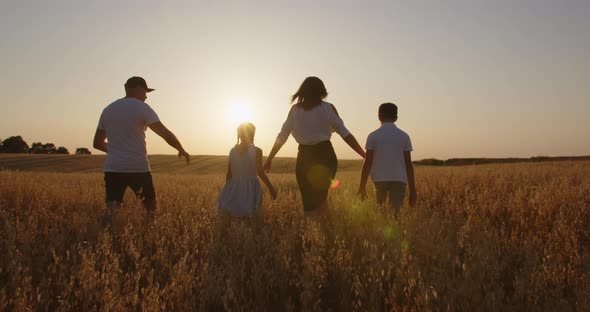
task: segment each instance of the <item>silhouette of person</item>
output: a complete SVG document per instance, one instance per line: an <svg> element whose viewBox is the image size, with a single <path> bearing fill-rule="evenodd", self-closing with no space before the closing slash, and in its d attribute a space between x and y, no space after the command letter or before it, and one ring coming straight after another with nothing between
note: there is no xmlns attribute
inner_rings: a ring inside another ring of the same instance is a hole
<svg viewBox="0 0 590 312"><path fill-rule="evenodd" d="M377 205L382 206L389 200L389 208L397 218L402 207L407 186L409 190L409 206L415 206L417 196L414 178L414 170L411 158L412 144L409 135L394 124L398 118L398 107L392 103L385 103L379 106L378 116L382 126L368 135L366 143L366 157L361 172L361 176L358 193L364 200L367 196L366 191L366 183L370 174L374 184Z"/></svg>
<svg viewBox="0 0 590 312"><path fill-rule="evenodd" d="M355 138L345 126L334 105L324 101L327 96L327 91L322 80L316 77L307 77L292 98L292 106L263 168L267 171L271 169L272 160L291 134L299 144L296 165L296 178L301 193L305 215L312 216L325 212L328 191L337 171L337 158L330 141L333 130L339 134L350 147L362 157L365 158L365 152Z"/></svg>
<svg viewBox="0 0 590 312"><path fill-rule="evenodd" d="M148 93L155 90L148 87L146 82L143 78L135 76L128 79L125 85L125 97L117 100L108 105L102 112L94 138L93 147L107 154L104 166L104 176L106 196L106 212L103 221L104 226L110 225L113 213L121 206L126 188L131 188L141 201L151 221L157 208L157 201L148 158L145 137L145 132L148 127L161 137L171 146L177 150L179 158L183 156L188 164L190 161L190 157L174 134L163 125L155 111L145 102Z"/></svg>

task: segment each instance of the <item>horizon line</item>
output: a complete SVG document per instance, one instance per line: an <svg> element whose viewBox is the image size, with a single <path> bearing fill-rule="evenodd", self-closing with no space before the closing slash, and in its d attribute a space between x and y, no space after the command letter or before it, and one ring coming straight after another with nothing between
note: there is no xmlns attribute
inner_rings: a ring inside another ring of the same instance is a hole
<svg viewBox="0 0 590 312"><path fill-rule="evenodd" d="M450 160L477 160L481 159L492 160L517 160L521 159L526 160L538 158L540 159L545 158L552 159L575 158L590 158L590 154L588 155L569 155L553 156L541 155L526 157L517 157L513 156L507 157L454 157L443 159L432 157L413 160L412 162L431 160L447 161ZM74 156L78 155L83 156L106 156L106 153L94 154L77 154L73 153L69 154L40 154L18 153L0 153L0 155L14 155L43 156L47 155L62 156ZM190 157L228 157L228 155L202 154L194 154ZM147 154L147 156L173 156L177 157L177 154L163 154L159 153L157 154ZM340 158L337 160L356 161L361 161L364 159L354 158L356 159L346 158ZM296 156L277 156L274 158L289 159L296 159Z"/></svg>

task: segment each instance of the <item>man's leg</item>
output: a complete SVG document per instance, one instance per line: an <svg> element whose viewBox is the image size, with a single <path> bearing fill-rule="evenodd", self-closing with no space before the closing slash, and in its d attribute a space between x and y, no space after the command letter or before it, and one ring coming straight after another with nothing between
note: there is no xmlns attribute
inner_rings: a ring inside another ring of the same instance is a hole
<svg viewBox="0 0 590 312"><path fill-rule="evenodd" d="M132 183L130 186L136 195L141 201L143 206L146 210L148 214L148 219L153 222L154 215L157 209L157 200L152 178L151 173L147 172L148 173L133 173Z"/></svg>
<svg viewBox="0 0 590 312"><path fill-rule="evenodd" d="M126 183L123 176L119 173L109 172L104 173L105 188L106 198L105 202L106 206L106 210L101 222L104 229L105 228L112 225L112 220L114 215L122 205L124 193L127 187Z"/></svg>

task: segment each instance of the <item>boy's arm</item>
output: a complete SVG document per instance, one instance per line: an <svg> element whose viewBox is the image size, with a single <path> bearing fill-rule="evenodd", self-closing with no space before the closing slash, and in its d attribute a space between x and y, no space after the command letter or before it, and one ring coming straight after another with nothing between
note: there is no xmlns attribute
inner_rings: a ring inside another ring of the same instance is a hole
<svg viewBox="0 0 590 312"><path fill-rule="evenodd" d="M415 184L414 174L414 170L411 158L411 151L404 151L404 156L405 160L406 170L408 181L409 193L409 203L411 207L415 206L415 204L417 200L417 196Z"/></svg>
<svg viewBox="0 0 590 312"><path fill-rule="evenodd" d="M358 193L361 197L363 200L367 198L366 188L366 184L368 179L368 177L371 171L374 155L374 151L367 148L366 153L366 157L363 164L361 172L360 184L359 185Z"/></svg>
<svg viewBox="0 0 590 312"><path fill-rule="evenodd" d="M276 192L274 188L266 174L265 171L262 166L262 150L258 148L257 147L256 156L256 163L257 173L263 182L268 188L272 199L275 200L277 196L276 197Z"/></svg>

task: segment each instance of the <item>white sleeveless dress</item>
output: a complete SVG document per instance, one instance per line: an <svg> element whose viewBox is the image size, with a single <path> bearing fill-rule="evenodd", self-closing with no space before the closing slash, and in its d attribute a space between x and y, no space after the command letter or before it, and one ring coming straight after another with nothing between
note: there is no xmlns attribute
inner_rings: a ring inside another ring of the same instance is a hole
<svg viewBox="0 0 590 312"><path fill-rule="evenodd" d="M229 165L231 169L231 178L223 187L218 198L218 202L221 210L228 212L236 216L252 216L256 210L259 209L262 201L262 189L257 176L256 165L256 147L252 144L246 151L242 152L238 151L235 147L231 149L229 156Z"/></svg>

